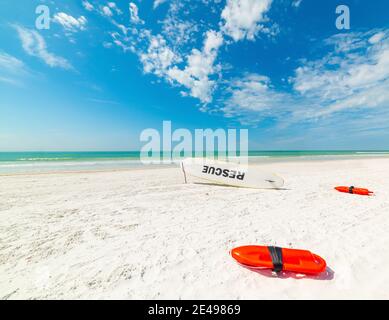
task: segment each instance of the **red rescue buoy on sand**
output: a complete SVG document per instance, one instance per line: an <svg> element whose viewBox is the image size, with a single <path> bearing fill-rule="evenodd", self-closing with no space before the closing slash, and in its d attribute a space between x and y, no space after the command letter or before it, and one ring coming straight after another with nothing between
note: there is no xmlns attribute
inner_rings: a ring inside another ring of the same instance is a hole
<svg viewBox="0 0 389 320"><path fill-rule="evenodd" d="M326 270L326 263L324 259L306 250L290 249L284 248L252 245L250 246L245 246L234 248L231 252L232 257L241 264L248 267L256 268L271 269L277 272L288 271L304 274L318 274Z"/></svg>
<svg viewBox="0 0 389 320"><path fill-rule="evenodd" d="M356 188L352 186L350 187L341 186L339 187L335 187L336 190L340 192L354 194L368 196L372 195L374 192L367 190L369 189L360 188Z"/></svg>

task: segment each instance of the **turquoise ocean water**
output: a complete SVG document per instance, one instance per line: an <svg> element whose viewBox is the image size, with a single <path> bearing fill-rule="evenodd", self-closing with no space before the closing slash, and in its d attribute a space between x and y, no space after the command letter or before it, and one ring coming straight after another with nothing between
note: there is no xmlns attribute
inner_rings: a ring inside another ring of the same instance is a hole
<svg viewBox="0 0 389 320"><path fill-rule="evenodd" d="M147 166L141 163L139 152L131 152L0 152L0 174L6 174L36 172L75 171L100 170L107 170L122 169ZM389 157L389 151L353 150L355 151L249 151L249 162L257 162L305 160L342 159L360 157Z"/></svg>

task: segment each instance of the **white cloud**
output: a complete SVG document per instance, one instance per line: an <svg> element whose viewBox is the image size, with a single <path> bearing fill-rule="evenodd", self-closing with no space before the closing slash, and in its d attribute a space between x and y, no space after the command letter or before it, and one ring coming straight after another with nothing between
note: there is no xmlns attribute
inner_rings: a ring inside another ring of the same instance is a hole
<svg viewBox="0 0 389 320"><path fill-rule="evenodd" d="M80 18L74 18L74 17L63 12L62 12L55 14L53 20L58 23L60 24L68 31L74 32L80 30L85 30L85 27L87 23L87 19L83 16L78 17Z"/></svg>
<svg viewBox="0 0 389 320"><path fill-rule="evenodd" d="M302 0L293 0L292 2L292 6L297 8L300 7L300 6L302 2Z"/></svg>
<svg viewBox="0 0 389 320"><path fill-rule="evenodd" d="M207 55L215 55L216 58L216 56L217 50L222 46L223 42L223 38L220 32L216 32L212 30L211 30L206 33L206 38L204 44L204 53Z"/></svg>
<svg viewBox="0 0 389 320"><path fill-rule="evenodd" d="M363 105L367 107L372 106L379 106L383 102L381 98L389 99L389 89L388 85L389 73L389 31L380 35L380 41L371 41L371 34L351 34L345 35L349 41L355 45L350 48L343 45L338 45L338 42L343 43L343 39L340 35L333 39L331 37L327 43L334 44L335 50L321 59L314 61L308 61L296 70L295 77L291 80L296 91L305 97L317 100L320 107L316 110L312 111L315 116L320 116L347 109L357 108ZM384 87L388 89L386 95L383 91L380 97L373 98L373 93L381 92ZM368 98L372 99L369 103Z"/></svg>
<svg viewBox="0 0 389 320"><path fill-rule="evenodd" d="M131 1L129 5L130 15L130 20L132 23L139 24L144 24L144 21L140 18L139 17L139 10L136 4L132 2Z"/></svg>
<svg viewBox="0 0 389 320"><path fill-rule="evenodd" d="M221 110L227 118L238 117L242 123L248 124L255 123L266 117L278 117L293 109L295 103L292 96L286 93L281 92L272 87L270 79L265 76L257 74L246 74L243 78L232 80L226 90L228 94L228 98L224 101L224 105Z"/></svg>
<svg viewBox="0 0 389 320"><path fill-rule="evenodd" d="M213 31L209 29L209 25L204 21L194 21L186 18L188 14L187 2L179 0L171 0L165 19L158 22L162 24L162 32L154 36L151 30L143 28L144 22L139 16L138 6L133 2L129 2L130 19L133 25L122 29L123 35L116 34L112 43L126 51L132 51L138 55L143 65L144 73L152 73L168 81L173 85L186 87L187 91L181 93L186 96L191 96L206 104L213 100L213 94L221 78L221 65L216 63L219 49L223 44L228 43L224 38L227 34L237 40L248 39L253 40L258 31L272 35L276 29L265 27L262 23L268 22L265 14L270 8L272 0L228 0L222 14L221 20L218 25L219 31ZM204 41L202 49L194 48L190 50L188 44L197 42L199 32L204 32ZM221 3L221 0L203 0L201 4ZM165 1L154 1L155 8ZM109 20L119 28L119 23L115 22L113 18Z"/></svg>
<svg viewBox="0 0 389 320"><path fill-rule="evenodd" d="M177 50L184 49L189 42L194 42L196 38L196 34L201 28L201 22L188 19L185 19L182 14L183 10L185 10L185 2L173 1L170 4L168 11L165 18L162 22L162 34L171 45Z"/></svg>
<svg viewBox="0 0 389 320"><path fill-rule="evenodd" d="M85 0L82 2L84 8L88 11L92 11L94 8L94 7L89 1Z"/></svg>
<svg viewBox="0 0 389 320"><path fill-rule="evenodd" d="M9 73L18 74L25 72L25 66L23 62L15 57L8 54L4 52L0 51L0 71L5 71Z"/></svg>
<svg viewBox="0 0 389 320"><path fill-rule="evenodd" d="M198 26L196 23L189 21L176 20L175 18L169 18L164 20L163 25L163 33L166 38L170 40L171 44L172 42L175 47L181 47L185 45L195 39L194 33L198 32Z"/></svg>
<svg viewBox="0 0 389 320"><path fill-rule="evenodd" d="M146 52L140 54L140 59L143 64L144 72L149 73L153 73L165 79L173 84L184 86L185 88L189 89L189 93L184 94L197 98L204 103L209 103L212 99L212 93L215 86L215 81L209 77L216 74L220 68L215 63L220 46L223 44L223 38L220 32L213 31L209 31L205 34L205 38L202 50L193 49L187 58L186 65L182 70L178 65L182 60L172 49L168 47L166 40L160 35L150 37L150 44Z"/></svg>
<svg viewBox="0 0 389 320"><path fill-rule="evenodd" d="M123 13L118 7L115 2L111 1L112 2L107 2L106 5L100 6L100 12L102 15L110 18L114 16L114 14L118 15L122 15Z"/></svg>
<svg viewBox="0 0 389 320"><path fill-rule="evenodd" d="M71 64L64 58L56 55L48 51L46 43L44 39L37 31L28 29L17 25L14 27L17 31L20 39L22 43L22 47L27 54L37 57L51 67L57 67L69 70L73 68Z"/></svg>
<svg viewBox="0 0 389 320"><path fill-rule="evenodd" d="M226 117L233 117L251 125L265 118L273 120L278 126L313 122L319 119L324 123L330 123L340 118L331 115L340 113L340 117L346 117L347 111L372 110L381 110L389 106L388 30L363 33L338 34L325 40L321 50L331 53L321 55L321 59L311 60L301 60L300 65L289 79L290 83L275 87L270 78L259 74L245 74L239 79L221 79L221 66L216 59L222 45L231 43L230 37L235 41L246 40L254 40L258 34L270 33L275 30L268 26L270 22L266 16L271 7L272 0L226 0L226 4L221 14L221 19L216 31L205 32L202 47L191 45L198 42L198 34L210 29L208 22L191 20L186 3L179 0L171 0L165 19L157 21L161 26L160 34L153 34L152 30L144 29L144 21L139 17L138 6L130 1L129 8L131 24L126 27L113 18L107 19L121 31L111 33L112 38L110 42L126 51L130 51L138 55L145 73L151 73L180 89L183 95L197 98L211 111L216 111L208 104L216 97L218 111L223 112ZM203 0L202 3L209 4L219 2L219 0ZM303 2L296 0L288 3L297 7ZM157 7L164 2L155 0L153 5ZM113 7L107 4L110 14L114 14Z"/></svg>
<svg viewBox="0 0 389 320"><path fill-rule="evenodd" d="M27 70L26 66L22 61L15 57L4 52L0 51L0 80L1 82L13 85L21 85L22 83L20 80L20 78L30 74Z"/></svg>
<svg viewBox="0 0 389 320"><path fill-rule="evenodd" d="M265 27L259 23L266 21L265 20L265 14L271 7L272 0L227 0L227 4L222 12L221 16L224 21L222 28L223 32L231 37L236 41L244 39L253 40L259 31Z"/></svg>
<svg viewBox="0 0 389 320"><path fill-rule="evenodd" d="M367 87L360 91L356 90L354 94L348 96L338 100L331 104L325 109L314 112L314 116L316 117L329 115L338 112L353 109L364 109L382 107L389 108L389 79L382 82L378 82L378 83L371 87Z"/></svg>
<svg viewBox="0 0 389 320"><path fill-rule="evenodd" d="M103 6L101 9L101 13L106 16L108 17L112 17L113 15L113 13L109 6Z"/></svg>
<svg viewBox="0 0 389 320"><path fill-rule="evenodd" d="M111 48L113 44L111 42L107 42L105 40L103 43L103 47L109 49L107 48Z"/></svg>
<svg viewBox="0 0 389 320"><path fill-rule="evenodd" d="M220 31L209 30L209 26L203 21L193 21L185 18L187 14L186 3L177 0L171 1L165 19L158 22L162 24L161 34L153 35L151 30L142 28L144 22L139 16L138 6L133 2L129 2L130 19L133 25L123 31L123 35L116 34L112 43L126 51L130 50L138 55L143 65L144 73L152 73L176 86L181 86L187 89L181 94L199 99L202 103L207 104L213 100L213 94L220 81L221 75L221 65L216 63L219 49L223 44L228 43L224 38L227 34L236 40L253 39L258 32L271 34L276 30L264 26L263 23L267 22L265 14L270 8L272 0L228 0L222 14L222 19L218 26ZM204 31L204 43L201 49L194 48L188 51L188 43L196 43L197 38L195 32ZM222 2L218 0L203 0L205 4ZM163 2L155 1L153 5L157 7ZM111 21L118 27L118 23Z"/></svg>
<svg viewBox="0 0 389 320"><path fill-rule="evenodd" d="M107 4L109 8L116 12L116 14L121 15L123 13L117 6L115 2L108 2Z"/></svg>
<svg viewBox="0 0 389 320"><path fill-rule="evenodd" d="M363 111L375 112L389 108L389 30L376 33L350 33L343 35L336 35L324 41L325 45L331 46L331 50L320 59L311 61L303 60L300 67L295 70L295 75L289 79L291 90L277 89L272 86L269 78L254 74L245 75L242 79L230 81L229 87L224 90L229 93L222 109L226 117L236 117L245 122L257 122L266 117L272 118L284 123L294 123L302 121L314 121L318 119L328 118L341 112L357 112ZM375 41L370 41L377 34Z"/></svg>
<svg viewBox="0 0 389 320"><path fill-rule="evenodd" d="M175 66L167 71L167 73L170 80L174 82L174 81L190 89L190 96L197 98L204 103L208 103L212 101L212 95L215 85L215 81L210 79L210 76L213 75L219 71L219 66L215 66L215 61L220 47L223 43L223 38L220 32L216 32L211 30L206 33L206 35L202 52L196 49L193 49L191 55L188 56L187 62L187 66L182 70Z"/></svg>
<svg viewBox="0 0 389 320"><path fill-rule="evenodd" d="M179 59L175 53L168 47L166 41L163 37L159 35L160 36L151 36L149 46L147 52L140 54L140 59L143 64L144 72L149 73L153 73L159 76L163 76L167 73L167 68L171 66L174 63L179 61Z"/></svg>
<svg viewBox="0 0 389 320"><path fill-rule="evenodd" d="M155 9L161 5L162 4L166 2L168 0L154 0L153 8Z"/></svg>
<svg viewBox="0 0 389 320"><path fill-rule="evenodd" d="M373 35L373 36L369 38L369 43L374 44L378 43L379 42L385 37L385 33L383 32L379 32Z"/></svg>
<svg viewBox="0 0 389 320"><path fill-rule="evenodd" d="M130 19L132 23L139 24L143 24L144 22L143 20L139 18L138 9L138 8L135 3L131 2L130 1L129 7L130 15Z"/></svg>
<svg viewBox="0 0 389 320"><path fill-rule="evenodd" d="M0 82L1 82L12 85L17 86L21 86L21 83L19 81L12 78L6 77L4 77L0 75Z"/></svg>
<svg viewBox="0 0 389 320"><path fill-rule="evenodd" d="M130 51L134 53L136 52L136 50L134 46L133 45L129 45L120 40L116 39L117 40L113 40L113 43L119 47L125 52Z"/></svg>

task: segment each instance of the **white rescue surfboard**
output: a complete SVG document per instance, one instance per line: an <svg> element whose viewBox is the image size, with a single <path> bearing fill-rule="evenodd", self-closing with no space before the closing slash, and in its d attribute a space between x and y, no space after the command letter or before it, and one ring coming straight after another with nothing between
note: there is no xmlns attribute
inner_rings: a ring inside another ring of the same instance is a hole
<svg viewBox="0 0 389 320"><path fill-rule="evenodd" d="M189 158L181 161L181 167L183 171L186 183L188 175L189 176L200 179L210 183L248 188L269 189L278 189L284 187L284 179L276 174L262 171L255 167L245 166L230 162L198 158Z"/></svg>

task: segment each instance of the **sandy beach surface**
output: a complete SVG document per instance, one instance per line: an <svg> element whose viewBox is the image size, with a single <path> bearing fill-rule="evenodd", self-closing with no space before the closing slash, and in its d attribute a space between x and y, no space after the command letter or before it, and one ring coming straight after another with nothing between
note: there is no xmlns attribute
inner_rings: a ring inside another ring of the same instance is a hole
<svg viewBox="0 0 389 320"><path fill-rule="evenodd" d="M0 176L0 299L249 299L298 299L389 298L389 158L270 163L259 165L263 169L279 173L286 179L285 190L256 190L201 184L184 184L180 168L151 169L108 172L62 173ZM288 273L276 278L271 272L254 272L238 265L228 253L233 247L247 244L274 245L311 250L326 259L328 266L327 272L317 277L300 278ZM366 187L376 192L374 198L339 193L332 188L339 185Z"/></svg>

